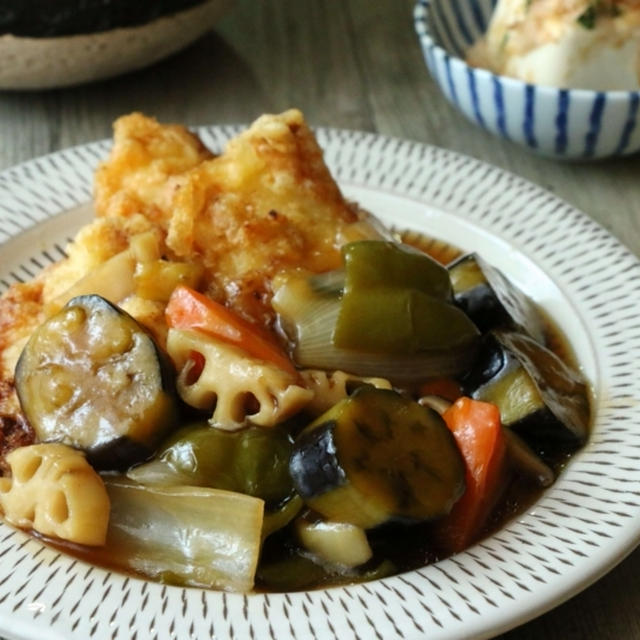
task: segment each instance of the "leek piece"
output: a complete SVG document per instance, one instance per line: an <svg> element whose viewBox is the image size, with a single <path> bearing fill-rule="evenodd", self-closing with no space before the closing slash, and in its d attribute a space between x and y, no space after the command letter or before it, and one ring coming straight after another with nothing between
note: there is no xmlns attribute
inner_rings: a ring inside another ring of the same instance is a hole
<svg viewBox="0 0 640 640"><path fill-rule="evenodd" d="M379 287L370 289L346 289L340 305L340 311L332 336L332 342L337 347L361 352L378 353L418 354L438 349L445 350L471 346L480 332L464 312L445 300L430 296L416 289Z"/></svg>
<svg viewBox="0 0 640 640"><path fill-rule="evenodd" d="M351 242L342 248L345 265L345 293L349 290L359 290L383 288L399 289L412 289L441 300L452 300L452 288L448 270L426 254L411 247L392 242L372 241Z"/></svg>
<svg viewBox="0 0 640 640"><path fill-rule="evenodd" d="M238 431L231 432L200 423L196 423L180 429L165 442L154 459L128 471L127 476L132 480L146 484L183 485L210 487L243 493L263 499L270 505L278 505L292 494L292 483L287 469L292 446L290 438L283 428L276 427L267 429L254 426Z"/></svg>
<svg viewBox="0 0 640 640"><path fill-rule="evenodd" d="M278 315L280 326L293 345L293 357L298 366L331 370L341 370L359 376L384 377L395 383L402 384L433 377L459 374L471 364L475 355L475 338L472 344L464 342L453 348L445 349L440 346L418 353L409 354L392 351L385 353L376 353L355 349L339 348L332 343L332 336L340 311L340 298L335 294L319 293L313 282L317 277L308 278L298 271L280 275L274 281L274 295L271 303Z"/></svg>
<svg viewBox="0 0 640 640"><path fill-rule="evenodd" d="M260 550L264 503L261 499L229 491L195 487L164 487L139 485L125 479L107 478L105 482L111 502L111 512L106 546L99 552L109 564L155 579L171 577L171 581L186 586L197 586L237 592L246 592L252 590Z"/></svg>
<svg viewBox="0 0 640 640"><path fill-rule="evenodd" d="M177 468L165 460L158 458L154 458L148 462L131 468L127 471L126 476L135 482L148 485L183 486L201 486L200 483L195 482L192 475Z"/></svg>
<svg viewBox="0 0 640 640"><path fill-rule="evenodd" d="M285 527L295 518L304 506L304 502L300 496L294 493L291 498L275 510L265 511L263 523L262 538L264 539L276 531Z"/></svg>
<svg viewBox="0 0 640 640"><path fill-rule="evenodd" d="M342 294L345 283L345 273L344 269L337 269L335 270L318 274L311 275L309 278L309 283L313 291L318 294L329 295L334 297Z"/></svg>
<svg viewBox="0 0 640 640"><path fill-rule="evenodd" d="M338 316L332 336L332 342L336 347L368 352L410 354L436 349L446 349L471 344L480 333L465 313L452 304L452 289L448 270L424 253L389 242L362 241L349 244L342 248L345 264L345 283Z"/></svg>

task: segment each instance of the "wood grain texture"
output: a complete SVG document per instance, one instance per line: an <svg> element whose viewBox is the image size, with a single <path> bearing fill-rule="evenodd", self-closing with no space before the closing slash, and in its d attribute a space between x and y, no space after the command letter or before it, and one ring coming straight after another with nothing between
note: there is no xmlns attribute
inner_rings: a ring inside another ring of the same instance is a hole
<svg viewBox="0 0 640 640"><path fill-rule="evenodd" d="M240 0L214 31L182 53L147 70L89 86L44 92L0 93L0 169L48 152L108 136L113 118L133 110L141 110L164 120L191 124L248 122L263 112L273 112L297 105L312 124L372 131L434 144L465 153L519 174L548 189L589 214L640 255L640 156L606 162L563 163L534 156L475 127L449 106L426 71L412 25L413 0L345 0L341 2L326 0ZM640 637L640 549L592 587L537 619L497 637L503 640L563 639L633 640Z"/></svg>

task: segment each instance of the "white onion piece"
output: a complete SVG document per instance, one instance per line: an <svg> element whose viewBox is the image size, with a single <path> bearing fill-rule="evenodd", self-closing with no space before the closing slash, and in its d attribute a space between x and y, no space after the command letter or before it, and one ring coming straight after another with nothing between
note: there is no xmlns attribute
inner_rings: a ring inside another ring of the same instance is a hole
<svg viewBox="0 0 640 640"><path fill-rule="evenodd" d="M139 485L125 479L107 479L105 483L112 505L106 546L102 550L109 563L144 575L153 579L167 580L183 585L204 587L229 591L246 592L252 589L261 545L264 504L263 500L242 494L223 490L188 486L168 487Z"/></svg>

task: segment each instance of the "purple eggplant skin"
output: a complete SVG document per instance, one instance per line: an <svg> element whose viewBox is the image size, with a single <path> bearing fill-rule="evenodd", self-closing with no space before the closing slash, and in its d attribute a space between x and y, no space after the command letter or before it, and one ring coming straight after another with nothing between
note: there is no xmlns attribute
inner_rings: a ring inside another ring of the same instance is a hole
<svg viewBox="0 0 640 640"><path fill-rule="evenodd" d="M302 433L296 441L296 447L291 456L289 465L291 477L295 478L297 492L304 499L311 498L333 488L345 485L347 480L345 472L340 465L336 456L336 445L334 439L334 431L337 424L335 420L329 420L315 429Z"/></svg>
<svg viewBox="0 0 640 640"><path fill-rule="evenodd" d="M503 424L514 431L534 450L544 456L549 456L556 452L570 453L581 447L588 437L590 416L589 392L587 385L579 373L563 362L557 355L528 336L512 331L492 331L483 336L474 365L460 381L464 394L476 399L496 404L500 409Z"/></svg>
<svg viewBox="0 0 640 640"><path fill-rule="evenodd" d="M57 313L37 328L25 346L16 366L15 383L22 409L40 441L58 441L83 450L92 464L100 470L122 470L149 457L162 439L177 424L179 408L175 386L175 372L169 357L162 351L153 338L133 317L99 295L84 295L72 299Z"/></svg>
<svg viewBox="0 0 640 640"><path fill-rule="evenodd" d="M476 254L472 253L462 256L447 266L453 287L453 296L455 304L466 313L482 333L495 329L518 330L526 333L539 342L545 344L544 325L540 312L530 300L497 269L493 267Z"/></svg>
<svg viewBox="0 0 640 640"><path fill-rule="evenodd" d="M294 488L309 508L331 521L349 523L367 530L391 521L413 523L434 519L446 515L465 490L465 464L452 434L439 414L392 390L364 385L336 404L302 431L295 440L289 463L289 471Z"/></svg>

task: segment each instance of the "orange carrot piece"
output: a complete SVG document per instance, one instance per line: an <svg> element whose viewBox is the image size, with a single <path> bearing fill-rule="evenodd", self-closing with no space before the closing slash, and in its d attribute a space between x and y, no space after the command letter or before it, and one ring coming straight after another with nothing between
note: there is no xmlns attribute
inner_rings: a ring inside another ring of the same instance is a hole
<svg viewBox="0 0 640 640"><path fill-rule="evenodd" d="M164 313L169 327L178 329L197 330L243 349L252 357L272 363L293 375L297 375L296 369L287 355L270 337L223 305L184 285L180 285L174 289Z"/></svg>
<svg viewBox="0 0 640 640"><path fill-rule="evenodd" d="M506 469L506 441L497 406L462 396L442 416L454 436L466 463L466 491L449 514L435 524L434 530L436 542L447 552L460 552L477 539L503 489Z"/></svg>

